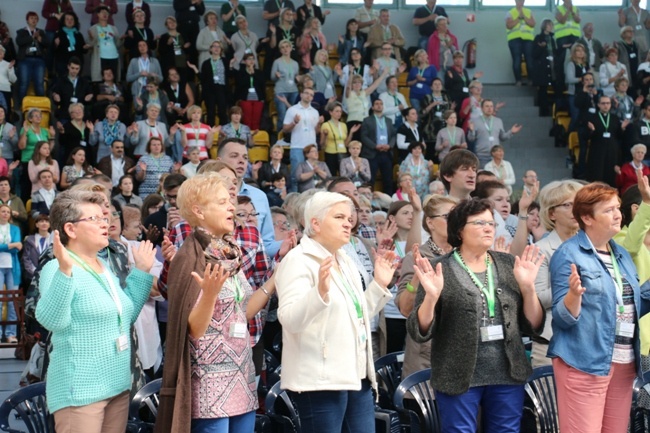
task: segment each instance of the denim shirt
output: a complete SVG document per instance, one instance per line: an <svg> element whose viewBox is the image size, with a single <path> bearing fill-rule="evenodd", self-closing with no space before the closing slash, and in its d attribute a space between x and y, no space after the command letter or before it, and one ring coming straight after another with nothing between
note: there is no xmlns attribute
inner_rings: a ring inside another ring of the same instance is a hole
<svg viewBox="0 0 650 433"><path fill-rule="evenodd" d="M557 249L550 262L552 297L553 333L547 355L552 358L559 357L570 366L586 373L601 376L609 375L611 366L615 339L617 298L614 281L604 263L598 258L597 253L585 232L581 230L577 235L567 240ZM613 252L621 272L621 276L627 280L633 289L636 314L634 345L637 372L641 372L640 361L640 346L638 320L647 310L642 312L641 291L635 266L628 252L613 241L609 241L609 245ZM569 277L571 273L571 263L576 265L585 291L582 297L580 314L577 318L573 317L565 305L564 299L569 290ZM649 297L650 293L645 293L644 297Z"/></svg>

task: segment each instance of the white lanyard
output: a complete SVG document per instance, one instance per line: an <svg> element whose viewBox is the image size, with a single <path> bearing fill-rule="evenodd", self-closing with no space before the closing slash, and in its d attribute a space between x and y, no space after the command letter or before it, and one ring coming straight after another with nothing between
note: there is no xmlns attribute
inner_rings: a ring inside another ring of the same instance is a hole
<svg viewBox="0 0 650 433"><path fill-rule="evenodd" d="M419 131L416 124L416 126L415 129L411 128L410 124L408 124L408 128L410 129L414 136L417 142L418 141L419 143Z"/></svg>

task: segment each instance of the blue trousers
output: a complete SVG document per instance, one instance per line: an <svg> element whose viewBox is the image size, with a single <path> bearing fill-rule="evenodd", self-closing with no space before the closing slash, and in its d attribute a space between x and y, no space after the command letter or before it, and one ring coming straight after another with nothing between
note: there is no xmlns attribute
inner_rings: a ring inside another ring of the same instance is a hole
<svg viewBox="0 0 650 433"><path fill-rule="evenodd" d="M521 61L522 53L524 57L526 64L528 77L529 81L532 80L533 64L533 41L528 41L519 38L508 41L508 45L511 53L513 65L513 71L516 81L522 81Z"/></svg>
<svg viewBox="0 0 650 433"><path fill-rule="evenodd" d="M313 433L330 433L334 432L351 433L367 433L375 430L374 409L374 402L370 382L365 378L361 384L361 391L314 391L298 393L291 392L291 396L297 407L299 413L302 431Z"/></svg>
<svg viewBox="0 0 650 433"><path fill-rule="evenodd" d="M483 433L519 433L524 399L524 385L494 385L473 387L463 394L454 396L439 392L435 393L440 415L442 433L475 433L477 429L477 418L480 405L482 409Z"/></svg>
<svg viewBox="0 0 650 433"><path fill-rule="evenodd" d="M27 93L30 81L33 82L36 96L44 96L45 94L44 86L46 65L45 60L41 57L25 57L24 59L17 62L17 76L19 85L18 96L18 104L22 106L22 100Z"/></svg>
<svg viewBox="0 0 650 433"><path fill-rule="evenodd" d="M290 188L290 192L298 192L298 182L296 176L296 172L298 167L301 163L305 161L303 149L299 148L290 148L290 165L291 163L290 172L290 177L291 175L289 190Z"/></svg>
<svg viewBox="0 0 650 433"><path fill-rule="evenodd" d="M193 419L191 423L191 433L252 433L255 428L255 410L241 415L226 418L204 419Z"/></svg>

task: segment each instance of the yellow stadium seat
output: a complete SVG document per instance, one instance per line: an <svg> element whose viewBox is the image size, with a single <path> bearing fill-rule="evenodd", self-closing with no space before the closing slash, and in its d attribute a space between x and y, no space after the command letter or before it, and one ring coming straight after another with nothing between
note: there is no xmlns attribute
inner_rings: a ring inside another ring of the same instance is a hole
<svg viewBox="0 0 650 433"><path fill-rule="evenodd" d="M552 115L553 119L556 119L557 117L564 116L569 116L569 112L565 110L561 111L557 110L556 106L557 105L553 104L552 111Z"/></svg>
<svg viewBox="0 0 650 433"><path fill-rule="evenodd" d="M407 87L407 82L408 74L407 72L403 72L398 75L398 86L401 87Z"/></svg>
<svg viewBox="0 0 650 433"><path fill-rule="evenodd" d="M32 204L32 200L30 199L29 198L25 204L25 208L28 216L28 233L35 233L35 222L33 218L31 216Z"/></svg>
<svg viewBox="0 0 650 433"><path fill-rule="evenodd" d="M580 152L579 144L579 140L578 133L574 131L569 134L568 143L569 152L573 155L575 161L577 162L579 159L579 150Z"/></svg>
<svg viewBox="0 0 650 433"><path fill-rule="evenodd" d="M408 106L410 106L410 87L399 87L398 89L399 93L400 93L404 96Z"/></svg>
<svg viewBox="0 0 650 433"><path fill-rule="evenodd" d="M41 110L42 116L41 123L41 127L48 128L50 123L51 108L51 104L50 99L46 97L30 96L24 96L22 103L22 107L24 118L27 119L26 115L30 108L37 108Z"/></svg>
<svg viewBox="0 0 650 433"><path fill-rule="evenodd" d="M269 158L269 146L259 146L255 145L253 148L249 149L248 153L249 157L249 161L253 163L260 161L268 162Z"/></svg>
<svg viewBox="0 0 650 433"><path fill-rule="evenodd" d="M572 119L568 116L563 116L558 116L556 119L556 123L562 125L567 132L569 131L569 127L571 120Z"/></svg>
<svg viewBox="0 0 650 433"><path fill-rule="evenodd" d="M255 146L263 146L270 147L270 139L269 135L267 131L259 130L253 137L253 141Z"/></svg>

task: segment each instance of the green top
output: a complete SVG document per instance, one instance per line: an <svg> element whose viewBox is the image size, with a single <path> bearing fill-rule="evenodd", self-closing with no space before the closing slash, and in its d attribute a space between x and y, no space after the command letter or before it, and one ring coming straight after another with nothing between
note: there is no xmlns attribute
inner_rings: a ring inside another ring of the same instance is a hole
<svg viewBox="0 0 650 433"><path fill-rule="evenodd" d="M41 126L40 130L38 135L31 126L28 128L26 136L26 146L21 152L21 162L27 163L31 160L37 142L42 141L49 141L49 134L48 129ZM24 128L21 128L20 134L24 133Z"/></svg>
<svg viewBox="0 0 650 433"><path fill-rule="evenodd" d="M75 264L70 278L61 272L56 259L45 264L41 272L39 288L41 296L36 308L36 319L47 329L51 331L52 347L46 390L48 407L51 413L66 407L86 405L110 398L131 389L131 353L129 329L137 318L150 293L153 277L148 273L135 269L130 272L126 280L126 289L121 291L118 278L109 270L109 266L102 261L106 271L99 275L103 280L110 277L117 291L122 310L122 317L126 330L120 330L117 306L106 285L100 285L92 274ZM126 334L128 344L125 350L118 350L117 339Z"/></svg>
<svg viewBox="0 0 650 433"><path fill-rule="evenodd" d="M650 205L641 202L641 204L634 219L628 226L622 228L621 231L614 236L614 241L626 249L631 256L637 269L640 287L650 279L650 251L645 246L644 242L645 236L650 228Z"/></svg>

